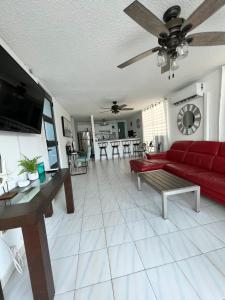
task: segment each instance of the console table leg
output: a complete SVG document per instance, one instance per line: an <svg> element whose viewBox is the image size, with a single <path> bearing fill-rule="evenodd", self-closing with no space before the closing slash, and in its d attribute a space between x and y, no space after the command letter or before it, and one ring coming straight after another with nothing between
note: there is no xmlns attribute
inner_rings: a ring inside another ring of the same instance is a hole
<svg viewBox="0 0 225 300"><path fill-rule="evenodd" d="M48 245L46 232L44 220L43 215L40 220L36 224L28 226L22 228L23 235L25 247L27 259L34 300L53 300L55 292L51 265Z"/></svg>
<svg viewBox="0 0 225 300"><path fill-rule="evenodd" d="M45 210L45 217L48 218L52 216L53 214L53 207L52 202L49 207Z"/></svg>
<svg viewBox="0 0 225 300"><path fill-rule="evenodd" d="M167 219L167 195L163 194L162 197L162 215L163 219Z"/></svg>
<svg viewBox="0 0 225 300"><path fill-rule="evenodd" d="M200 188L198 188L198 189L194 191L196 198L195 206L195 210L196 212L200 212Z"/></svg>
<svg viewBox="0 0 225 300"><path fill-rule="evenodd" d="M2 291L1 281L0 283L0 300L4 300L3 289Z"/></svg>
<svg viewBox="0 0 225 300"><path fill-rule="evenodd" d="M73 195L72 186L71 177L69 173L64 182L65 195L66 199L67 213L74 213L74 206Z"/></svg>

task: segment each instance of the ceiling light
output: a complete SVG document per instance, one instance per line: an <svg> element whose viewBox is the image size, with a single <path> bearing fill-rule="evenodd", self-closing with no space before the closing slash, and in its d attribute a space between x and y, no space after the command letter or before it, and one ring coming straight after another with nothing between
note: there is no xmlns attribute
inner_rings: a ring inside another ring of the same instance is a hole
<svg viewBox="0 0 225 300"><path fill-rule="evenodd" d="M177 49L178 58L184 59L183 58L187 57L188 53L188 43L185 41L184 41L177 47L176 51Z"/></svg>
<svg viewBox="0 0 225 300"><path fill-rule="evenodd" d="M173 71L177 70L179 67L178 63L177 65L177 60L175 59L171 59L171 63L170 70Z"/></svg>
<svg viewBox="0 0 225 300"><path fill-rule="evenodd" d="M160 50L158 51L157 60L157 66L159 67L163 67L167 65L167 60L168 60L166 51L164 50Z"/></svg>

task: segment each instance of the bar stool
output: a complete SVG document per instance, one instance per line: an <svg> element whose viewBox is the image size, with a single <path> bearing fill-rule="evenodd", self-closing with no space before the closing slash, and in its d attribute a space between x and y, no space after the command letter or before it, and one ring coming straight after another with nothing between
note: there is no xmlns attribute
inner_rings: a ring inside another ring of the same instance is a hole
<svg viewBox="0 0 225 300"><path fill-rule="evenodd" d="M128 154L130 158L131 154L130 146L131 142L130 140L125 140L127 141L122 141L123 149L123 157L127 155L125 154Z"/></svg>
<svg viewBox="0 0 225 300"><path fill-rule="evenodd" d="M103 157L105 156L108 161L107 149L106 151L106 149L108 145L108 142L101 142L103 143L98 143L100 151L100 160L102 160L102 156Z"/></svg>
<svg viewBox="0 0 225 300"><path fill-rule="evenodd" d="M140 140L134 140L133 143L133 155L136 159L137 156L139 156L139 150Z"/></svg>
<svg viewBox="0 0 225 300"><path fill-rule="evenodd" d="M112 150L112 159L114 159L114 156L118 156L119 159L120 157L119 148L120 142L118 141L114 141L116 142L111 142Z"/></svg>

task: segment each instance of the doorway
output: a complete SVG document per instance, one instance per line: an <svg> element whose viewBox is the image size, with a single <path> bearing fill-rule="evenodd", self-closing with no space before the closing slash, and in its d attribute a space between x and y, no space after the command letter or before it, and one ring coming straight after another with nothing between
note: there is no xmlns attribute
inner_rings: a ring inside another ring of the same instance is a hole
<svg viewBox="0 0 225 300"><path fill-rule="evenodd" d="M119 139L124 139L126 137L125 132L125 122L118 122L118 135Z"/></svg>

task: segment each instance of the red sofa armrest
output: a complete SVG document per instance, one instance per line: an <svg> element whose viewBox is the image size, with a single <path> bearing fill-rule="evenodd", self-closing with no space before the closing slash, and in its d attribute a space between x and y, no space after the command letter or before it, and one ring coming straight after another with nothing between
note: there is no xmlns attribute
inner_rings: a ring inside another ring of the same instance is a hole
<svg viewBox="0 0 225 300"><path fill-rule="evenodd" d="M147 159L166 159L167 153L168 152L163 152L159 153L154 153L150 154L152 153L147 153L146 155Z"/></svg>

